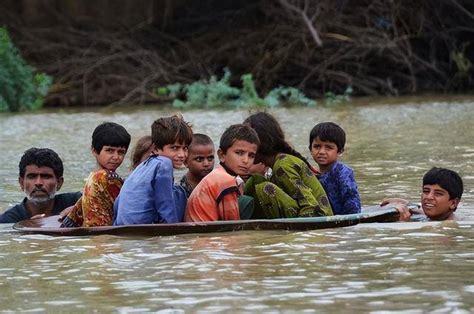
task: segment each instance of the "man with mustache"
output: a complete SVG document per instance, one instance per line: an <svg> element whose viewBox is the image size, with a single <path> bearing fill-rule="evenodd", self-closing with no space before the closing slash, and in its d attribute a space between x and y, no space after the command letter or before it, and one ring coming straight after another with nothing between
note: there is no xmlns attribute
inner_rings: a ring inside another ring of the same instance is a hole
<svg viewBox="0 0 474 314"><path fill-rule="evenodd" d="M30 218L41 217L45 217L58 214L63 210L75 204L81 196L80 192L56 194L60 189L64 181L63 176L63 165L61 160L57 153L50 149L46 148L30 148L25 152L20 161L19 166L19 182L21 189L25 192L26 196L22 202L10 208L0 215L0 223L13 223Z"/></svg>

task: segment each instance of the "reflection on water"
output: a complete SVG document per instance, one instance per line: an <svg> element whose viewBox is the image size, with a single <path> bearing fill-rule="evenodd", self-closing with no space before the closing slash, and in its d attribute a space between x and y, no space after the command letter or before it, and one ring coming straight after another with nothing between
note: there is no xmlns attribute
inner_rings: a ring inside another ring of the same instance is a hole
<svg viewBox="0 0 474 314"><path fill-rule="evenodd" d="M474 312L474 238L472 210L474 206L473 175L474 145L472 139L471 122L474 118L473 102L466 99L425 103L385 104L381 101L349 107L302 109L282 109L275 111L293 144L309 157L307 133L315 123L331 120L341 124L347 132L348 141L343 158L355 171L364 204L372 204L387 196L403 196L416 201L419 195L421 175L432 166L440 165L459 171L466 182L461 212L469 222L372 224L307 232L245 232L148 238L104 236L88 237L53 237L37 235L21 235L12 231L10 225L0 225L0 309L6 311L63 312L118 311L122 312L191 311L243 311L248 312L305 310L311 312L361 311L366 312L398 311L415 312ZM65 190L79 190L94 163L89 151L91 131L99 122L111 120L125 125L135 139L149 131L149 126L155 118L172 112L146 108L138 111L41 113L37 114L0 115L0 143L2 150L2 162L0 166L0 211L22 198L17 181L18 161L23 151L30 146L48 146L59 152L65 163ZM195 131L209 134L217 142L226 126L243 120L247 112L212 111L208 112L193 111L184 113L185 118L193 123ZM128 164L118 170L125 175Z"/></svg>

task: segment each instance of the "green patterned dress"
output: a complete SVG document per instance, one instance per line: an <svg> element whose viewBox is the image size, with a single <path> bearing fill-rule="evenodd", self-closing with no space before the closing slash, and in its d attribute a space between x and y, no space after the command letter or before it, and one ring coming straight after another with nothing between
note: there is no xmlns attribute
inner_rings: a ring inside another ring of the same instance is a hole
<svg viewBox="0 0 474 314"><path fill-rule="evenodd" d="M271 219L276 218L310 217L319 216L332 216L333 213L325 191L316 176L302 160L292 155L286 154L278 154L275 161L273 168L272 176L269 181L260 175L254 175L249 178L245 186L245 194L254 197L255 200L254 219L265 218Z"/></svg>

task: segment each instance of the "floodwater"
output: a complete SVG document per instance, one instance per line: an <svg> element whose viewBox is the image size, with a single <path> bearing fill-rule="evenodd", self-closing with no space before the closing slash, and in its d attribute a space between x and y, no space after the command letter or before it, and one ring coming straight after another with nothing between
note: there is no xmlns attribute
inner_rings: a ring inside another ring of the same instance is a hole
<svg viewBox="0 0 474 314"><path fill-rule="evenodd" d="M457 170L464 179L465 189L458 215L465 219L461 222L364 224L351 227L303 232L257 231L163 237L128 237L106 236L82 237L54 237L39 235L23 235L12 230L10 225L0 225L0 312L20 311L37 312L225 312L345 312L468 313L474 311L474 147L472 125L474 118L474 97L426 97L397 99L358 99L350 106L280 109L271 111L278 117L291 143L308 158L308 133L315 123L333 120L346 130L347 142L343 160L354 169L363 204L372 205L389 196L405 197L415 202L419 200L422 174L435 165ZM23 198L17 182L19 157L30 146L51 147L60 154L65 164L65 191L79 191L94 163L90 150L90 138L93 128L102 121L114 121L124 125L135 140L148 133L152 121L158 117L171 114L175 110L146 107L132 110L116 109L45 111L38 113L0 115L0 212ZM228 125L240 122L248 115L248 111L186 111L182 115L193 124L194 131L208 134L218 143L219 136ZM129 160L118 171L126 176Z"/></svg>

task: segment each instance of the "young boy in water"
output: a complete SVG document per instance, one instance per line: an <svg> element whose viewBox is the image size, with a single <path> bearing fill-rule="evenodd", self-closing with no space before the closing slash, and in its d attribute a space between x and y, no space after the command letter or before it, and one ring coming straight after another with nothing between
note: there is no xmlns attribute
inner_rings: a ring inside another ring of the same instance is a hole
<svg viewBox="0 0 474 314"><path fill-rule="evenodd" d="M163 223L174 223L182 221L186 202L186 194L183 188L174 184L173 168L178 169L184 167L188 147L191 142L193 134L190 126L179 114L170 117L160 118L153 122L151 128L153 147L152 154L146 160L139 164L127 178L117 199L114 206L115 216L114 225Z"/></svg>
<svg viewBox="0 0 474 314"><path fill-rule="evenodd" d="M318 165L321 173L320 179L319 179L327 194L334 214L340 215L360 213L361 209L361 204L356 182L354 176L353 170L338 159L344 151L346 138L344 130L339 126L332 122L326 122L315 125L310 133L309 142L309 147L312 157Z"/></svg>
<svg viewBox="0 0 474 314"><path fill-rule="evenodd" d="M130 135L123 126L112 122L105 122L96 127L92 135L92 153L97 162L98 169L90 173L83 190L83 195L77 202L67 216L63 219L61 227L82 227L103 226L112 225L113 219L113 204L121 189L123 182L122 178L115 171L122 163L129 146L131 138Z"/></svg>
<svg viewBox="0 0 474 314"><path fill-rule="evenodd" d="M210 137L204 134L196 133L193 137L192 141L188 149L188 153L185 164L188 168L187 172L181 179L179 184L186 190L188 197L200 181L213 170L214 166L215 152L214 144Z"/></svg>
<svg viewBox="0 0 474 314"><path fill-rule="evenodd" d="M425 216L411 217L413 214L418 214L408 209L409 203L407 200L399 198L390 198L383 200L381 206L389 205L394 205L400 212L400 220L404 221L413 220L455 220L454 214L461 199L463 191L463 182L461 177L455 172L451 170L443 168L438 168L434 167L423 176L421 199L421 207Z"/></svg>
<svg viewBox="0 0 474 314"><path fill-rule="evenodd" d="M211 172L201 180L190 195L186 209L185 216L185 221L191 222L225 220L236 220L240 219L238 197L243 193L242 188L243 181L239 176L247 174L250 167L252 166L259 143L258 137L256 133L251 127L241 124L235 124L226 129L221 138L218 153L220 164Z"/></svg>

